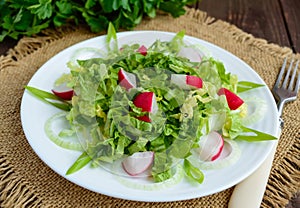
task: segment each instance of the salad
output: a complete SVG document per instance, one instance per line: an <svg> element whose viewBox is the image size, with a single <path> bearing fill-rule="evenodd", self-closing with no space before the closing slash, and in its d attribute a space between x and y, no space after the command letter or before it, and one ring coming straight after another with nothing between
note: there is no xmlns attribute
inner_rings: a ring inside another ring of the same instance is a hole
<svg viewBox="0 0 300 208"><path fill-rule="evenodd" d="M118 175L133 177L146 177L159 184L164 183L176 182L184 175L194 181L202 183L204 179L203 169L212 168L220 168L233 163L239 158L239 148L235 141L240 140L245 140L249 142L276 139L274 136L246 127L263 116L263 101L259 100L255 101L242 97L243 92L265 86L245 81L239 81L236 76L226 71L224 65L219 61L205 54L201 47L187 44L184 40L184 32L177 33L171 41L163 41L157 40L150 46L135 44L119 46L115 29L110 24L107 36L107 51L99 53L99 57L82 60L69 60L70 73L62 75L56 82L52 92L48 92L29 86L25 88L36 97L62 110L62 112L54 115L45 123L45 131L49 138L56 144L64 148L81 151L81 155L68 170L65 174L72 174L88 164L94 167L101 167ZM68 123L58 134L53 130L52 124L64 119ZM248 112L248 105L259 106L252 112Z"/></svg>

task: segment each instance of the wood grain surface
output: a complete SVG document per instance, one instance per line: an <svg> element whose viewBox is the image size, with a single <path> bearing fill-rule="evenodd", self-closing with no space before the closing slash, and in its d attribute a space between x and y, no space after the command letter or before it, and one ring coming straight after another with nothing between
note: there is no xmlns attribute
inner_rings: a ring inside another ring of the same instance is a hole
<svg viewBox="0 0 300 208"><path fill-rule="evenodd" d="M215 18L224 20L235 25L246 32L250 33L256 37L266 39L268 42L277 44L281 46L286 46L292 48L294 52L300 52L300 0L221 0L203 0L196 4L196 8L207 12L211 16L215 17Z"/></svg>
<svg viewBox="0 0 300 208"><path fill-rule="evenodd" d="M300 51L300 1L298 0L280 0L281 5L287 29L289 33L288 33L290 41L290 45L293 50L299 53Z"/></svg>

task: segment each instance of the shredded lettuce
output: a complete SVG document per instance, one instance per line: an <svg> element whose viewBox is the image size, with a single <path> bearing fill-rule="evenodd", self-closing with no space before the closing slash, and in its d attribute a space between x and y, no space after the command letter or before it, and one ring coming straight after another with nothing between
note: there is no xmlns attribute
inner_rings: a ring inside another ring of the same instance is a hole
<svg viewBox="0 0 300 208"><path fill-rule="evenodd" d="M30 87L25 87L39 98L47 102L49 98L62 102L54 106L70 111L67 117L72 131L75 129L77 134L84 149L83 153L68 170L67 175L77 171L90 162L94 168L106 163L110 163L137 152L154 151L155 155L151 173L155 182L162 182L168 180L174 175L173 170L178 164L182 164L186 175L193 180L202 183L204 179L203 172L186 159L192 154L193 148L197 148L201 136L207 134L211 131L219 131L225 137L229 139L237 139L249 141L256 141L276 139L272 136L243 126L242 118L246 115L242 107L234 111L230 110L224 96L218 96L217 92L222 86L237 94L241 92L263 86L249 82L238 82L237 76L226 72L223 63L210 57L204 57L200 63L191 62L186 58L177 55L181 48L186 46L183 40L184 36L184 31L179 32L170 42L155 41L148 49L146 56L137 52L139 44L121 46L122 50L118 47L116 31L110 23L108 30L107 41L108 54L103 57L77 61L78 64L69 63L70 74L62 76L57 82L63 81L73 88L75 93L70 104L62 101L49 93L43 92ZM198 76L203 80L203 87L199 89L183 90L170 81L171 74L184 74ZM144 112L133 104L134 97L140 92L155 92L158 109L156 113ZM127 90L119 85L118 74L120 68L137 76L138 84L137 88ZM136 118L147 115L151 118L151 122L142 121Z"/></svg>

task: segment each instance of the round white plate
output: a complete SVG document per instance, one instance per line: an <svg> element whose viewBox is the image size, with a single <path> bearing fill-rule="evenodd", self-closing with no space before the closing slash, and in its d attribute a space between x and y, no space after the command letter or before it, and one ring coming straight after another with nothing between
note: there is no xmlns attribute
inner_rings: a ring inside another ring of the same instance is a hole
<svg viewBox="0 0 300 208"><path fill-rule="evenodd" d="M142 201L171 201L191 199L219 192L228 188L238 183L244 179L257 169L267 156L274 144L272 141L251 143L238 141L242 153L240 158L234 165L218 170L204 171L205 177L203 184L192 184L185 180L175 186L162 190L150 191L140 190L129 188L122 184L109 172L101 168L93 169L88 165L76 173L67 176L64 174L82 152L67 150L59 147L52 143L46 135L44 129L44 125L47 119L60 110L42 102L25 91L22 99L21 108L21 118L24 131L28 141L35 152L49 167L66 179L87 189L103 194L124 199ZM49 91L53 88L54 81L64 73L70 72L66 64L72 57L77 50L84 47L99 48L104 50L106 36L100 36L82 42L72 46L60 52L44 64L34 75L28 84L30 86L36 87L43 90ZM239 80L245 80L265 84L264 82L254 70L234 55L219 47L205 41L188 36L185 36L185 41L194 44L199 44L207 48L211 53L214 58L223 62L227 70L238 75ZM268 108L265 116L261 121L250 127L276 136L278 129L278 115L276 105L272 95L267 86L251 91L249 94L263 98L268 103ZM169 40L176 34L172 33L153 31L138 31L136 32L123 32L117 34L119 41L119 46L125 43L139 43L148 46L153 43L156 39Z"/></svg>

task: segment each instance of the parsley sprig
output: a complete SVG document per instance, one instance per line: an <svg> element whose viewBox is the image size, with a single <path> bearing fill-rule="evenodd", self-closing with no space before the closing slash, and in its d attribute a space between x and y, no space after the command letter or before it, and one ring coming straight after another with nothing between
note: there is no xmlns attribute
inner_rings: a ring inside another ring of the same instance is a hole
<svg viewBox="0 0 300 208"><path fill-rule="evenodd" d="M66 23L87 24L92 32L98 32L106 30L109 22L112 22L115 28L131 29L138 25L145 16L152 18L156 16L157 11L160 10L169 13L174 17L178 17L184 14L186 5L195 3L198 0L85 0L87 1L79 0L0 0L0 43L7 37L10 37L17 40L22 35L29 36L39 33L42 30L49 27L58 27L68 24Z"/></svg>

